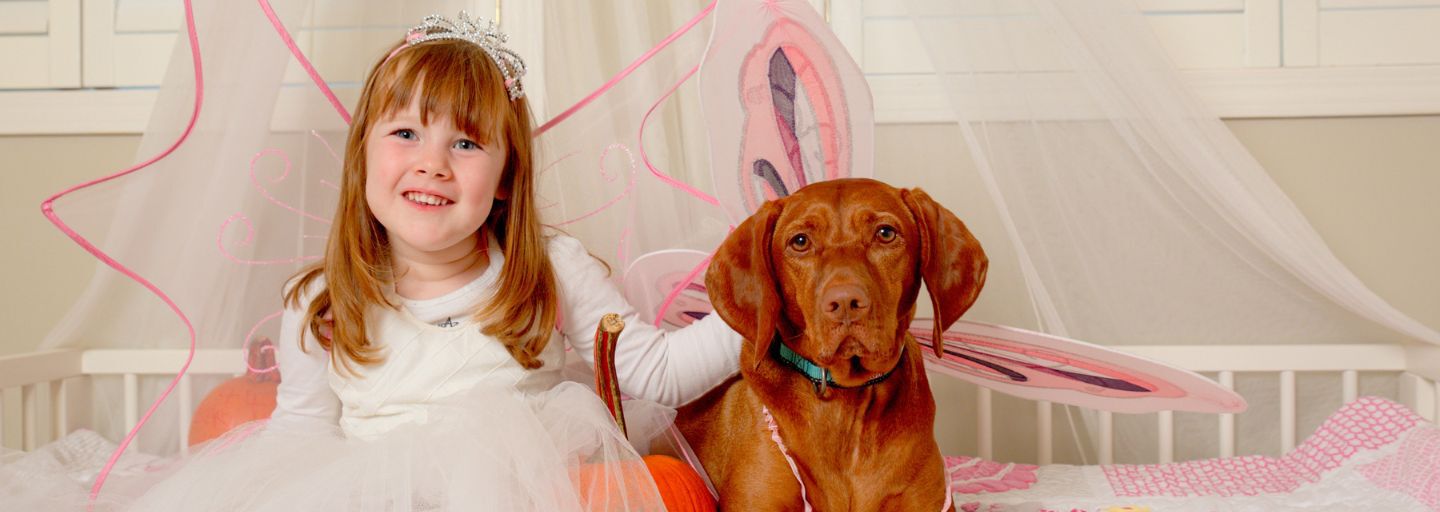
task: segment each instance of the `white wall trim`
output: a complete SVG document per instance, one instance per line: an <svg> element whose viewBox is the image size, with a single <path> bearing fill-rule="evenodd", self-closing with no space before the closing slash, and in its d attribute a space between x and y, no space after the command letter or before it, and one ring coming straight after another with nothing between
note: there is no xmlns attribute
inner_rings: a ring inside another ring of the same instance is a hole
<svg viewBox="0 0 1440 512"><path fill-rule="evenodd" d="M1440 114L1440 65L1421 66L1378 66L1358 68L1295 68L1219 71L1188 71L1182 73L1199 97L1218 115L1225 118L1359 116Z"/></svg>
<svg viewBox="0 0 1440 512"><path fill-rule="evenodd" d="M68 135L141 134L146 130L159 90L148 89L133 89L10 91L0 93L0 135ZM276 131L297 131L315 128L313 109L300 108L302 102L310 99L305 83L287 87L280 92L271 126ZM344 105L353 105L359 90L356 86L332 88ZM318 128L343 129L344 125L338 116L330 116L329 105L323 105L323 111L330 124ZM177 119L177 124L188 120L190 100L188 97L183 119Z"/></svg>
<svg viewBox="0 0 1440 512"><path fill-rule="evenodd" d="M102 134L131 134L144 132L158 93L157 89L136 90L45 90L0 92L0 135Z"/></svg>
<svg viewBox="0 0 1440 512"><path fill-rule="evenodd" d="M1375 66L1348 68L1301 68L1181 71L1181 75L1201 101L1221 118L1285 118L1440 114L1440 66ZM934 75L873 75L869 79L875 101L877 122L893 124L954 122L954 117ZM979 111L971 113L976 120L1001 120L1018 118L1022 113L1008 110L1024 102L1013 105L978 105ZM1056 118L1074 118L1086 116L1083 112L1055 111ZM1045 91L1046 84L1037 82L1035 92L1064 94L1064 91ZM1035 108L1034 104L1025 104L1025 108Z"/></svg>

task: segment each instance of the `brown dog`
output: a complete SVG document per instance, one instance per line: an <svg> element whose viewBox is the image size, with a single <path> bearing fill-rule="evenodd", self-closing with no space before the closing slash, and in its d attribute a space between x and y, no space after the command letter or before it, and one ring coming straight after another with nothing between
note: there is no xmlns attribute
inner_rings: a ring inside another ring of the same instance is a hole
<svg viewBox="0 0 1440 512"><path fill-rule="evenodd" d="M965 224L919 189L902 190L868 179L842 179L811 184L791 196L768 202L730 234L714 257L705 278L716 312L747 339L741 355L741 376L681 409L678 423L719 491L722 509L734 511L804 510L795 470L803 480L806 500L818 511L855 510L939 511L948 493L942 461L933 433L935 408L918 344L908 333L922 279L930 291L941 329L947 328L974 302L986 276L987 258ZM767 409L795 465L794 472L775 441L763 410Z"/></svg>

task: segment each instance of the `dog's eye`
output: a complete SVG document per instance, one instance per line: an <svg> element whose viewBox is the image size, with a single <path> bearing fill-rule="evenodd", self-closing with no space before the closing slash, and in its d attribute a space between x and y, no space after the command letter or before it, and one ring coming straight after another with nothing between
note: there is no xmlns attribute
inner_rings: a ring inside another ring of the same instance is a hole
<svg viewBox="0 0 1440 512"><path fill-rule="evenodd" d="M881 242L888 243L894 240L898 233L892 226L886 225L881 225L876 232L876 236Z"/></svg>
<svg viewBox="0 0 1440 512"><path fill-rule="evenodd" d="M796 251L807 251L810 245L810 240L806 234L797 234L792 237L789 242L790 248Z"/></svg>

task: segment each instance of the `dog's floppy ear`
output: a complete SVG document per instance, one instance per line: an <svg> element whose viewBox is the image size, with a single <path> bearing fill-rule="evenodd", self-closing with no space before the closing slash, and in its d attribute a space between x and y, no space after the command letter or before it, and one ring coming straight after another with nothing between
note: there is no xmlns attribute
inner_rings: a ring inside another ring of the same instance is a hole
<svg viewBox="0 0 1440 512"><path fill-rule="evenodd" d="M750 340L749 354L757 364L764 359L775 336L781 310L781 304L778 283L771 262L771 237L782 208L777 201L769 201L728 235L714 255L706 273L706 284L713 307L729 326Z"/></svg>
<svg viewBox="0 0 1440 512"><path fill-rule="evenodd" d="M941 336L975 301L984 283L989 262L979 243L960 219L947 209L941 206L919 188L901 190L902 199L916 220L920 238L920 273L928 289L935 315L933 346L938 357L943 351L943 340Z"/></svg>

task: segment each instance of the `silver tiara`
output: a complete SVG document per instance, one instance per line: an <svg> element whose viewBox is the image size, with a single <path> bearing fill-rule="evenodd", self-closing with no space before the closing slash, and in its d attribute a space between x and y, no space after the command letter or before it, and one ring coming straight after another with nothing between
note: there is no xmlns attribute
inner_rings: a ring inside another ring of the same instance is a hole
<svg viewBox="0 0 1440 512"><path fill-rule="evenodd" d="M525 95L520 80L526 72L525 64L517 54L503 45L508 39L506 35L498 30L494 22L478 18L472 19L462 9L454 22L439 15L430 15L423 18L422 23L409 30L406 40L409 46L440 39L458 39L472 42L481 48L495 63L504 77L510 99L515 100Z"/></svg>

